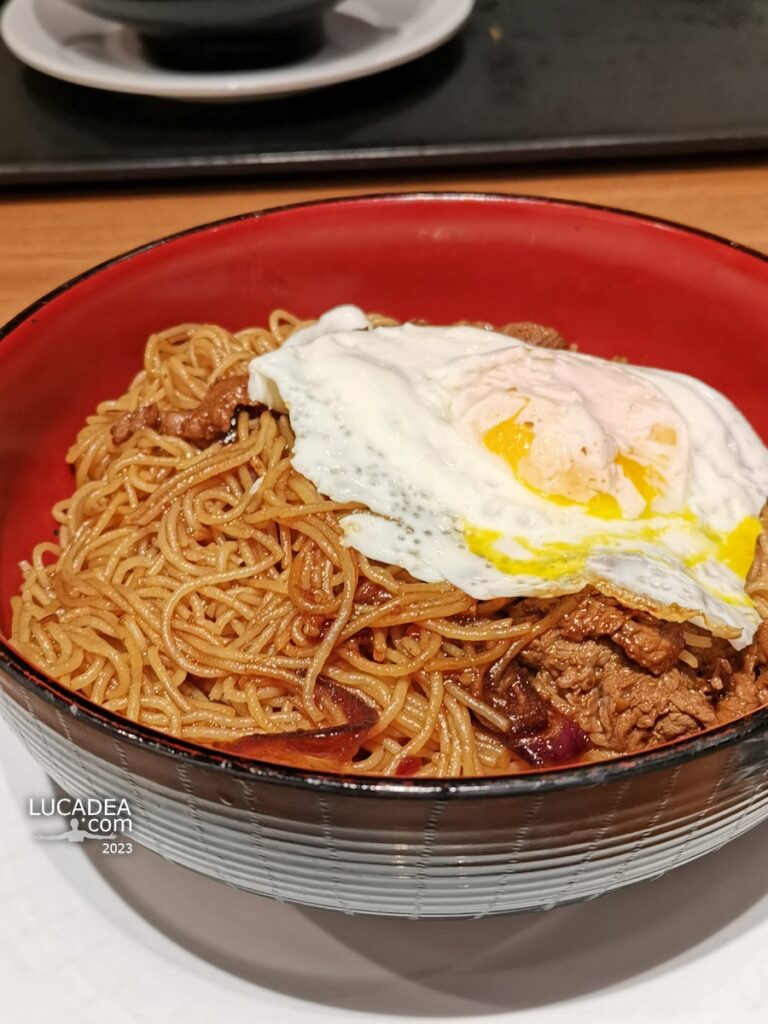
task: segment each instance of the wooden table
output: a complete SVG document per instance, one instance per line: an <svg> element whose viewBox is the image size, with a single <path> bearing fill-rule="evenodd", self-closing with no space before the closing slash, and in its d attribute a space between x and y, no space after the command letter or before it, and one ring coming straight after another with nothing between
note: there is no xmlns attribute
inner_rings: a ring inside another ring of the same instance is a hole
<svg viewBox="0 0 768 1024"><path fill-rule="evenodd" d="M268 206L346 194L413 189L484 190L548 195L622 207L687 223L728 237L743 244L768 252L768 162L750 161L674 167L638 165L631 169L599 168L528 173L499 171L421 176L357 177L349 180L321 178L293 179L289 186L279 183L166 186L134 185L118 191L90 190L60 192L53 194L8 194L0 198L0 324L41 294L93 264L146 241L203 222Z"/></svg>

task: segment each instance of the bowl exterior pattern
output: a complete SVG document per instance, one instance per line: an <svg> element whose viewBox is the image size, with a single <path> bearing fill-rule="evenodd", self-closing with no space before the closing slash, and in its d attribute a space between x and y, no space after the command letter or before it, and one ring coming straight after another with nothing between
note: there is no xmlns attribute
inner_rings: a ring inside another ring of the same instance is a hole
<svg viewBox="0 0 768 1024"><path fill-rule="evenodd" d="M346 912L422 918L473 917L547 908L600 895L637 881L653 878L716 849L768 817L768 780L764 767L768 740L763 733L650 772L629 774L597 786L505 796L455 797L448 786L439 794L368 795L291 787L256 777L235 777L208 764L191 764L93 728L82 717L51 706L36 694L23 691L4 673L0 704L4 716L48 774L72 797L126 797L132 812L132 839L169 860L236 887L276 899Z"/></svg>

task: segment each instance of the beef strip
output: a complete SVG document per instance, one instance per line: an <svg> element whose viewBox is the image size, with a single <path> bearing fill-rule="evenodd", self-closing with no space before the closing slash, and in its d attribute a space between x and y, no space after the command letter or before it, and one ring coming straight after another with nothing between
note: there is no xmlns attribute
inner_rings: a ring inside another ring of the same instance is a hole
<svg viewBox="0 0 768 1024"><path fill-rule="evenodd" d="M685 646L684 630L679 624L657 620L649 615L622 607L616 601L602 595L588 593L576 608L563 618L560 627L563 637L579 641L589 638L610 637L632 661L656 675L666 672L676 664Z"/></svg>
<svg viewBox="0 0 768 1024"><path fill-rule="evenodd" d="M150 403L135 410L122 414L111 427L111 434L113 442L117 445L121 445L131 436L140 429L145 428L157 429L160 422L160 412L156 403Z"/></svg>
<svg viewBox="0 0 768 1024"><path fill-rule="evenodd" d="M595 746L619 752L637 750L647 745L673 739L715 723L716 715L710 695L693 674L677 666L654 676L632 662L606 639L571 640L555 628L534 639L521 654L521 661L536 672L534 679L537 690L582 727Z"/></svg>
<svg viewBox="0 0 768 1024"><path fill-rule="evenodd" d="M756 663L761 666L768 666L768 620L764 620L759 624L754 640Z"/></svg>
<svg viewBox="0 0 768 1024"><path fill-rule="evenodd" d="M122 444L140 428L149 427L167 435L177 436L195 443L208 444L226 434L237 409L250 404L247 388L248 379L246 375L223 377L213 384L197 407L189 411L160 410L155 402L124 414L116 420L111 429L112 439L116 445Z"/></svg>
<svg viewBox="0 0 768 1024"><path fill-rule="evenodd" d="M536 727L537 702L529 697L526 687L532 687L545 704L578 725L594 746L611 753L635 752L657 743L671 741L743 715L768 702L768 622L761 625L751 646L738 653L727 640L712 637L706 630L688 623L683 626L659 620L646 613L622 607L619 603L589 588L581 593L579 603L546 632L532 639L512 663L502 659L504 673L500 680L494 678L495 665L488 667L476 693L494 709L512 718L515 710L529 731ZM510 617L537 618L554 607L551 600L521 599L504 610ZM686 662L679 658L687 650ZM692 643L686 648L686 635Z"/></svg>
<svg viewBox="0 0 768 1024"><path fill-rule="evenodd" d="M502 333L515 337L529 344L552 349L565 349L569 347L568 343L555 328L542 325L533 322L524 321L510 323L501 328Z"/></svg>
<svg viewBox="0 0 768 1024"><path fill-rule="evenodd" d="M718 703L718 721L726 721L743 716L768 701L768 674L764 671L757 674L742 670L732 672L729 676L724 694Z"/></svg>
<svg viewBox="0 0 768 1024"><path fill-rule="evenodd" d="M768 703L768 625L768 621L762 621L759 626L752 644L743 652L740 665L734 667L723 658L719 659L715 669L724 680L722 688L722 696L718 703L718 717L720 721L725 721L745 715L761 705ZM721 668L722 661L726 661L726 669Z"/></svg>

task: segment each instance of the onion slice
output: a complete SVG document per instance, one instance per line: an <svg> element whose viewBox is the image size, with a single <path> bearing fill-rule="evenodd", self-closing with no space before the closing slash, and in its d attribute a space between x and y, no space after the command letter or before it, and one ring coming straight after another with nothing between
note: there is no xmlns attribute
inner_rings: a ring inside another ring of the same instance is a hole
<svg viewBox="0 0 768 1024"><path fill-rule="evenodd" d="M575 761L591 746L588 736L579 726L549 704L549 722L546 730L527 736L517 738L508 744L512 750L534 767L550 767Z"/></svg>
<svg viewBox="0 0 768 1024"><path fill-rule="evenodd" d="M506 730L490 729L510 750L534 767L549 767L574 761L591 746L588 736L579 726L564 715L539 693L529 679L526 670L516 663L506 664L506 658L490 666L483 683L482 690L483 699L492 709L506 718L510 724ZM490 728L486 720L485 727Z"/></svg>
<svg viewBox="0 0 768 1024"><path fill-rule="evenodd" d="M304 768L339 768L340 763L350 761L358 751L369 731L379 720L379 712L366 701L348 689L325 678L319 678L314 687L321 704L329 705L342 712L346 719L344 723L313 730L299 730L281 733L256 733L225 744L219 748L236 755Z"/></svg>

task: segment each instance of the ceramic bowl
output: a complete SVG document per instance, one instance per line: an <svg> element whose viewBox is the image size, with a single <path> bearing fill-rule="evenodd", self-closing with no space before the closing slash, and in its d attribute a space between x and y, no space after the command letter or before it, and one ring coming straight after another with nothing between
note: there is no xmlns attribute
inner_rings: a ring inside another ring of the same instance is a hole
<svg viewBox="0 0 768 1024"><path fill-rule="evenodd" d="M189 70L270 67L302 60L319 48L323 40L323 14L339 0L67 0L85 11L123 24L137 31L147 55L160 65Z"/></svg>
<svg viewBox="0 0 768 1024"><path fill-rule="evenodd" d="M768 321L768 261L721 239L617 211L526 197L427 194L366 197L268 210L189 230L135 250L89 271L34 304L2 330L0 355L0 631L9 629L9 601L19 584L18 562L51 530L50 506L73 488L63 457L80 424L99 401L122 392L140 365L147 334L180 321L214 321L233 329L264 322L270 309L284 306L308 317L349 301L401 318L422 317L434 322L529 319L555 325L584 350L695 373L727 393L767 437ZM107 713L49 679L0 642L0 710L51 777L72 796L126 797L132 810L134 840L176 863L252 892L307 905L350 912L415 917L481 917L583 900L661 874L717 848L768 817L768 709L676 744L606 762L499 778L452 780L356 778L314 773L242 759L174 739Z"/></svg>

